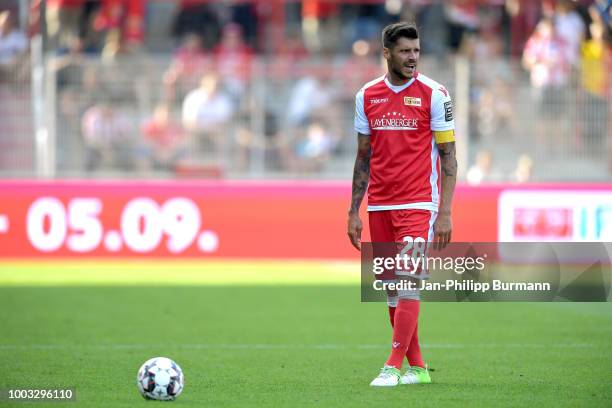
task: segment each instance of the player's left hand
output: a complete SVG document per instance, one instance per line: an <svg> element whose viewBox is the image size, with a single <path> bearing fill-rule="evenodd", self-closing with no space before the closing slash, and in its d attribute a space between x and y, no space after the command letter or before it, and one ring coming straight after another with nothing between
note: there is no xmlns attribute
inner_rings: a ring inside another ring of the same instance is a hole
<svg viewBox="0 0 612 408"><path fill-rule="evenodd" d="M362 222L360 218L359 213L350 213L348 220L348 226L347 230L349 238L352 244L357 250L361 250L361 240L362 226Z"/></svg>
<svg viewBox="0 0 612 408"><path fill-rule="evenodd" d="M446 247L451 240L452 228L452 222L450 213L447 214L439 213L434 224L434 239L433 246L435 250L440 250Z"/></svg>

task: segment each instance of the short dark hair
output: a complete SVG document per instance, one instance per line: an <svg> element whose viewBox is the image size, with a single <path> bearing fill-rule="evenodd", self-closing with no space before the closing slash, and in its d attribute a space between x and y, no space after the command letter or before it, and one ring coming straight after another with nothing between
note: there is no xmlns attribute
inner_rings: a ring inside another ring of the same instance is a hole
<svg viewBox="0 0 612 408"><path fill-rule="evenodd" d="M410 39L419 39L419 34L418 29L415 22L399 22L388 25L383 29L382 34L382 41L383 47L387 48L391 48L395 45L399 38L404 37Z"/></svg>

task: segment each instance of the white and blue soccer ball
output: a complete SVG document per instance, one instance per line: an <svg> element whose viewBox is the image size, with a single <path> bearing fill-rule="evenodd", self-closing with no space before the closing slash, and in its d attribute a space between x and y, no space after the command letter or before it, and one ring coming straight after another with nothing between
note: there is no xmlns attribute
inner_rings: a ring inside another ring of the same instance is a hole
<svg viewBox="0 0 612 408"><path fill-rule="evenodd" d="M145 399L160 400L173 400L181 394L184 386L184 377L180 366L170 359L165 357L157 357L147 360L140 368L137 375L137 386L141 394Z"/></svg>

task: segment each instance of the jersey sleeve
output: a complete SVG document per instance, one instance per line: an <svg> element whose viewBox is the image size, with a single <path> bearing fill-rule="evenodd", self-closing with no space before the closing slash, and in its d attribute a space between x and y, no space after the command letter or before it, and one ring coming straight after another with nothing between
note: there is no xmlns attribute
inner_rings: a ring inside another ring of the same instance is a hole
<svg viewBox="0 0 612 408"><path fill-rule="evenodd" d="M364 89L362 89L356 94L355 111L354 127L356 132L366 135L370 135L371 132L367 118L365 114L364 105Z"/></svg>
<svg viewBox="0 0 612 408"><path fill-rule="evenodd" d="M432 131L443 131L454 130L455 126L454 127L453 109L451 97L449 92L444 87L440 86L438 89L434 89L432 93L431 108L431 122L430 126Z"/></svg>

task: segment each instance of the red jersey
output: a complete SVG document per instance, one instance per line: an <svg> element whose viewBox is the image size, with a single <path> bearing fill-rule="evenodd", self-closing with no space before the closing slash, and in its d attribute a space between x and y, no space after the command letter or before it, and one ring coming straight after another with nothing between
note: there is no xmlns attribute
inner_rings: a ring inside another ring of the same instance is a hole
<svg viewBox="0 0 612 408"><path fill-rule="evenodd" d="M384 76L368 83L357 93L356 102L355 129L359 133L371 136L371 144L370 177L368 189L368 211L375 211L399 209L420 209L438 211L440 186L438 149L432 131L446 131L454 129L451 98L446 88L423 74L418 73L409 82L401 86L394 86Z"/></svg>
<svg viewBox="0 0 612 408"><path fill-rule="evenodd" d="M141 132L146 139L158 147L165 148L175 147L174 146L182 141L184 137L183 129L177 124L171 122L165 123L160 123L152 119L145 122L142 126Z"/></svg>

